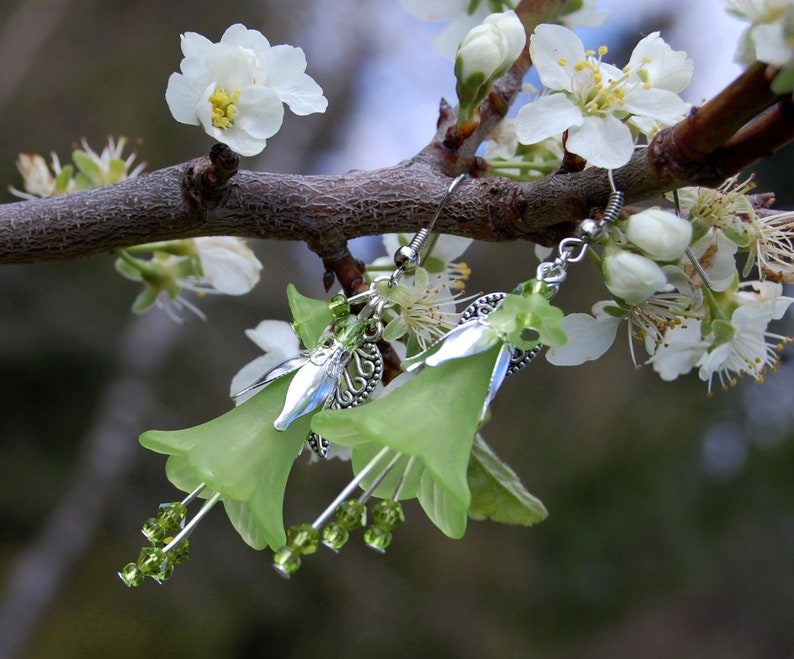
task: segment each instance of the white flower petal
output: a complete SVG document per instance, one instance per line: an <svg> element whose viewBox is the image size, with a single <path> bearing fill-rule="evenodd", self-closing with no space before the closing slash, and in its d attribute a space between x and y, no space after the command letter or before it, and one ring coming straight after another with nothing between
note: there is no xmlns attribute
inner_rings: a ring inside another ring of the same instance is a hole
<svg viewBox="0 0 794 659"><path fill-rule="evenodd" d="M285 359L298 353L300 343L290 323L277 320L264 320L259 323L256 328L245 331L246 336L265 352L276 352Z"/></svg>
<svg viewBox="0 0 794 659"><path fill-rule="evenodd" d="M546 353L546 358L550 363L560 366L573 366L597 359L607 351L615 339L618 327L622 319L611 316L605 314L597 318L583 313L574 313L565 317L561 323L561 327L568 337L568 342L561 346L551 347Z"/></svg>
<svg viewBox="0 0 794 659"><path fill-rule="evenodd" d="M266 83L275 90L295 115L303 116L317 112L323 112L327 109L328 101L323 95L321 87L309 76L304 73L307 65L305 55L302 49L286 45L279 45L270 49L270 71Z"/></svg>
<svg viewBox="0 0 794 659"><path fill-rule="evenodd" d="M281 100L277 92L270 88L260 85L252 85L242 90L237 104L239 118L235 118L234 126L237 126L253 138L264 139L273 136L280 128L283 122L284 110Z"/></svg>
<svg viewBox="0 0 794 659"><path fill-rule="evenodd" d="M242 239L234 237L206 237L195 239L201 262L203 273L214 289L221 293L229 295L241 295L249 292L258 282L262 265Z"/></svg>
<svg viewBox="0 0 794 659"><path fill-rule="evenodd" d="M222 36L220 43L244 47L258 54L264 53L270 48L270 44L266 37L260 32L254 29L249 29L243 24L238 23L229 27Z"/></svg>
<svg viewBox="0 0 794 659"><path fill-rule="evenodd" d="M612 169L618 168L626 164L632 156L634 144L632 138L630 129L614 116L609 115L604 117L595 116L585 117L582 125L570 129L566 149L581 156L594 166Z"/></svg>
<svg viewBox="0 0 794 659"><path fill-rule="evenodd" d="M530 41L529 49L532 62L537 71L541 81L548 89L557 90L571 90L570 83L574 70L575 65L586 59L584 47L580 39L570 30L562 26L550 24L540 24L535 29Z"/></svg>
<svg viewBox="0 0 794 659"><path fill-rule="evenodd" d="M581 109L563 93L555 93L540 98L520 108L515 119L515 129L519 142L526 144L536 144L550 137L559 135L573 126L580 126L584 120Z"/></svg>
<svg viewBox="0 0 794 659"><path fill-rule="evenodd" d="M195 32L187 32L181 35L181 49L185 57L189 57L198 55L213 45L211 41L205 37Z"/></svg>
<svg viewBox="0 0 794 659"><path fill-rule="evenodd" d="M636 115L649 117L664 126L672 125L686 116L692 106L680 98L676 93L662 89L646 89L638 85L625 96L623 108L629 112Z"/></svg>
<svg viewBox="0 0 794 659"><path fill-rule="evenodd" d="M200 123L196 110L200 96L195 87L183 74L177 73L172 73L169 78L166 93L166 102L173 116L178 122L191 125L199 125Z"/></svg>
<svg viewBox="0 0 794 659"><path fill-rule="evenodd" d="M653 365L654 370L665 382L674 380L680 375L684 375L694 368L706 353L709 343L702 338L700 320L687 320L684 324L668 329L665 334L663 343L657 347L652 358L647 361Z"/></svg>

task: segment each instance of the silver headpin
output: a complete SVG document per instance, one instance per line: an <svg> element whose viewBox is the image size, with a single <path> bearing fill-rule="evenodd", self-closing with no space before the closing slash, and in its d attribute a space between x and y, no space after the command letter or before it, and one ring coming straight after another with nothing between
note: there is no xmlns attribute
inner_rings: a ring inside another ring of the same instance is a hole
<svg viewBox="0 0 794 659"><path fill-rule="evenodd" d="M694 255L689 247L686 247L685 253L705 285L711 290L713 290L713 286L706 272L698 260ZM679 217L681 217L680 201L677 188L672 192L675 214Z"/></svg>

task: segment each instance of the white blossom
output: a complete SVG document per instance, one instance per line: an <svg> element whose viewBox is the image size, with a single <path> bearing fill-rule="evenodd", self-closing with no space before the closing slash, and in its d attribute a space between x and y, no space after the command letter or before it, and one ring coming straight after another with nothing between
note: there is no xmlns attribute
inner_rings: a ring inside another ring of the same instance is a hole
<svg viewBox="0 0 794 659"><path fill-rule="evenodd" d="M794 63L794 4L789 0L727 0L728 11L752 24L742 33L736 59L748 65L758 61L781 67Z"/></svg>
<svg viewBox="0 0 794 659"><path fill-rule="evenodd" d="M537 27L530 40L530 55L542 82L550 93L520 108L515 121L519 142L533 144L568 130L567 150L581 156L593 165L608 168L617 168L629 161L634 148L634 138L628 121L641 131L652 136L659 128L671 125L684 117L690 106L678 97L677 93L662 86L656 88L650 80L657 79L664 85L680 86L680 58L670 56L651 35L638 44L634 55L642 65L622 70L601 61L607 48L599 48L599 58L595 58L593 51L585 52L582 42L573 32L561 26L542 24ZM644 70L647 80L640 78ZM654 53L662 55L661 59L654 57Z"/></svg>
<svg viewBox="0 0 794 659"><path fill-rule="evenodd" d="M664 380L672 380L697 367L699 378L707 383L710 394L715 377L723 389L735 385L740 376L747 374L762 383L766 371L777 366L780 348L791 339L768 331L769 322L782 318L794 299L782 296L782 285L770 282L747 282L722 303L721 308L731 310L729 319L722 317L712 318L708 324L709 334L703 335L703 324L699 321L687 321L685 325L669 329L665 335L663 343L649 361Z"/></svg>
<svg viewBox="0 0 794 659"><path fill-rule="evenodd" d="M626 320L628 327L628 343L633 363L638 364L634 349L634 340L639 341L649 355L653 355L663 342L663 338L668 330L690 322L687 316L692 313L693 303L683 294L668 286L664 291L653 295L639 304L628 305L610 300L598 301L592 308L592 314L576 313L568 315L563 319L561 327L568 337L566 345L550 347L546 354L547 361L555 365L573 366L597 359L603 355L614 342L620 325Z"/></svg>
<svg viewBox="0 0 794 659"><path fill-rule="evenodd" d="M743 273L748 274L753 265L757 265L761 275L774 281L789 284L794 283L794 212L785 212L765 215L754 215L751 221L754 238L750 251L750 255Z"/></svg>
<svg viewBox="0 0 794 659"><path fill-rule="evenodd" d="M170 111L177 121L192 125L201 125L206 133L242 155L257 155L266 145L266 141L280 129L283 119L283 103L287 104L295 114L302 115L325 111L328 103L316 82L305 73L306 62L303 50L286 45L272 47L263 34L237 23L228 28L217 44L198 34L190 32L182 35L182 51L185 57L180 64L181 73L174 73L169 77L166 98Z"/></svg>
<svg viewBox="0 0 794 659"><path fill-rule="evenodd" d="M56 191L56 180L46 161L41 155L20 153L16 165L23 179L23 192L10 186L10 190L15 196L27 200L52 196ZM53 153L53 169L57 169L56 174L60 172L60 164Z"/></svg>
<svg viewBox="0 0 794 659"><path fill-rule="evenodd" d="M417 268L411 281L393 286L386 284L378 287L384 297L395 305L391 314L387 315L388 321L383 333L384 339L392 341L408 335L409 349L416 347L423 350L440 338L458 323L460 315L456 310L456 300L459 295L459 291L452 290L445 276L441 272L431 276L424 268Z"/></svg>
<svg viewBox="0 0 794 659"><path fill-rule="evenodd" d="M207 283L217 292L228 295L242 295L248 293L258 282L262 264L243 239L235 237L202 237L195 239L195 244L201 264L202 271Z"/></svg>

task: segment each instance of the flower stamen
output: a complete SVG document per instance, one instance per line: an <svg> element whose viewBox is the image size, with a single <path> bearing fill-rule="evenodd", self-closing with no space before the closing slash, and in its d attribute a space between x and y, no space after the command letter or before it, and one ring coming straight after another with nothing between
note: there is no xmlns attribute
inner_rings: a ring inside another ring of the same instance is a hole
<svg viewBox="0 0 794 659"><path fill-rule="evenodd" d="M237 110L236 102L238 101L241 89L237 88L231 95L222 87L217 87L214 92L209 98L212 108L212 124L216 127L224 130L229 128L233 125Z"/></svg>

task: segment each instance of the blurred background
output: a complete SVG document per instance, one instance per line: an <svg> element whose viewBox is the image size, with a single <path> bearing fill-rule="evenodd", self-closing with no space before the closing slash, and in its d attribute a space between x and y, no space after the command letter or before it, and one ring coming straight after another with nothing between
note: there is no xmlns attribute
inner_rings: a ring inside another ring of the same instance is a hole
<svg viewBox="0 0 794 659"><path fill-rule="evenodd" d="M788 357L763 388L749 382L710 398L696 376L665 385L647 368L635 370L623 340L598 362L573 369L553 368L541 358L504 385L484 436L550 510L549 520L531 529L474 521L462 541L447 539L411 504L386 556L379 556L352 540L338 557L321 550L288 582L272 572L270 551L254 552L241 541L219 509L205 519L191 539L192 557L166 585L126 589L115 574L144 544L138 529L160 502L179 498L164 477L163 458L138 447L141 431L193 426L229 409L228 385L235 372L260 352L242 333L265 318L289 319L284 290L293 281L304 294L323 297L320 261L300 244L255 242L251 244L265 265L262 282L248 297L198 301L210 320L174 324L158 311L136 318L128 310L139 288L114 273L112 255L67 263L0 267L0 657L309 657L325 653L341 657L793 657L794 483L794 370ZM327 114L288 119L261 157L244 161L246 168L285 172L332 173L390 165L413 155L433 136L439 98L455 99L452 67L430 44L440 28L407 15L396 0L181 1L5 0L0 6L1 182L22 187L14 163L19 153L58 153L64 163L82 136L99 152L109 134L127 136L150 171L205 154L212 142L199 129L175 123L163 102L167 77L179 67L179 33L194 30L217 41L227 26L240 21L265 33L271 42L301 46L330 103ZM631 3L601 2L615 11L606 31L581 33L590 48L608 42L612 59L623 64L637 39L654 30L695 59L697 75L687 100L710 97L739 72L731 58L741 24L725 16L721 1ZM348 466L335 461L320 466L298 461L290 478L285 509L286 524L311 521L349 479ZM531 244L476 244L465 255L473 270L470 291L506 290L535 271ZM591 264L575 268L556 302L568 312L586 310L605 295ZM776 190L781 208L793 208L790 148L756 171L760 190ZM355 241L354 253L365 260L381 253L379 239Z"/></svg>

